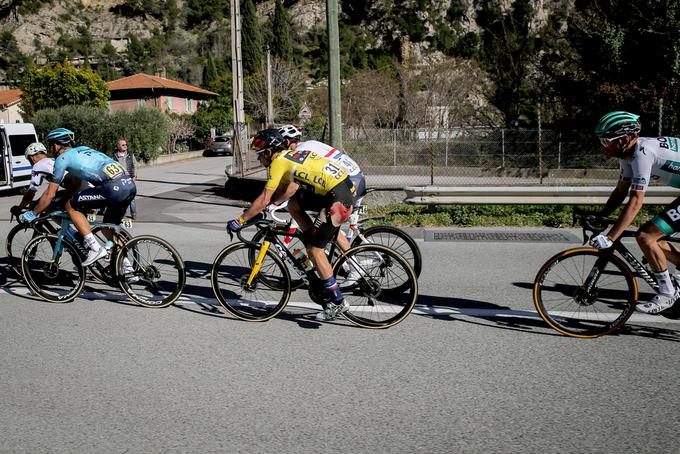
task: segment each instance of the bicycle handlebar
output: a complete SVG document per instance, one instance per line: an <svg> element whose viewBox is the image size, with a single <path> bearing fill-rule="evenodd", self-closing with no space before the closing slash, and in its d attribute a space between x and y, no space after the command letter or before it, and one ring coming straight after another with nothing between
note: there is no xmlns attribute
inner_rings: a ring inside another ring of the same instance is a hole
<svg viewBox="0 0 680 454"><path fill-rule="evenodd" d="M617 220L616 218L603 217L599 213L595 213L583 210L577 207L574 207L572 214L573 225L579 224L582 228L583 234L583 242L586 243L588 238L597 235L605 230L610 225L614 224ZM587 232L592 232L592 234L588 236Z"/></svg>

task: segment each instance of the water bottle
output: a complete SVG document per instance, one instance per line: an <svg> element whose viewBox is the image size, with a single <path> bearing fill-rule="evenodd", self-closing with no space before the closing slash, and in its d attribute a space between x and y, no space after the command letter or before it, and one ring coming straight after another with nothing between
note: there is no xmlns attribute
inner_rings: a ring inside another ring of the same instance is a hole
<svg viewBox="0 0 680 454"><path fill-rule="evenodd" d="M305 271L310 271L313 267L313 263L312 265L311 261L308 256L304 253L304 249L295 248L292 252L293 256L300 262Z"/></svg>

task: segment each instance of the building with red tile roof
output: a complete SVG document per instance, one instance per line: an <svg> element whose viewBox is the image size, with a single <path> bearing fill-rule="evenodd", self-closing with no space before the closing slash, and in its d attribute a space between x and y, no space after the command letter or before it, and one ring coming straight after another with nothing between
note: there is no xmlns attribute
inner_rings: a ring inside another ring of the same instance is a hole
<svg viewBox="0 0 680 454"><path fill-rule="evenodd" d="M218 94L204 89L162 77L140 73L131 76L108 82L111 97L109 103L111 111L125 110L131 111L141 106L156 107L166 112L171 112L181 114L192 114L196 112L201 102L219 95Z"/></svg>
<svg viewBox="0 0 680 454"><path fill-rule="evenodd" d="M0 90L0 122L5 123L10 123L23 122L19 106L21 99L22 91L19 89L11 89L7 90Z"/></svg>

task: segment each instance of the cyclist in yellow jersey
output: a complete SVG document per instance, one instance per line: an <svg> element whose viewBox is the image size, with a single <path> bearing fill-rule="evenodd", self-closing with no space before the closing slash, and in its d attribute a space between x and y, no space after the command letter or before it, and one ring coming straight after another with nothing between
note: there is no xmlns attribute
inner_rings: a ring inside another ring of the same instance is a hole
<svg viewBox="0 0 680 454"><path fill-rule="evenodd" d="M306 249L331 300L324 309L316 315L317 320L331 320L349 308L332 273L332 269L324 251L327 244L334 236L339 228L351 215L353 203L353 186L348 176L337 164L312 152L306 151L283 150L283 138L276 128L259 131L252 140L251 148L258 151L258 159L265 167L269 167L270 175L262 192L243 215L227 222L228 231L238 231L244 223L258 214L272 202L280 203L294 195L303 197L307 194L313 194L314 204L304 204L305 209L318 211L318 216L313 223L305 212L291 213L300 226L311 225L311 227L303 230L305 235L303 239Z"/></svg>

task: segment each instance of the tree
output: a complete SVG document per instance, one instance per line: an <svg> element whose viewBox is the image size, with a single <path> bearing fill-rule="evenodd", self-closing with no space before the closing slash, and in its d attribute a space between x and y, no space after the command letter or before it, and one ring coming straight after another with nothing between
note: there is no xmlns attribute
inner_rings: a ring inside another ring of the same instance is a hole
<svg viewBox="0 0 680 454"><path fill-rule="evenodd" d="M105 107L109 98L109 90L103 79L88 68L77 69L67 61L52 67L48 66L40 68L30 67L22 81L20 87L23 91L22 100L22 109L24 114L30 118L40 109L49 108L56 108L66 105L87 105L95 107Z"/></svg>
<svg viewBox="0 0 680 454"><path fill-rule="evenodd" d="M280 59L272 58L272 98L274 110L274 119L290 120L296 117L301 105L302 96L304 92L304 79L302 73L291 64ZM258 73L246 79L246 84L244 92L244 101L248 108L249 113L259 120L265 120L267 113L267 99L266 68L261 67Z"/></svg>
<svg viewBox="0 0 680 454"><path fill-rule="evenodd" d="M218 77L217 72L216 66L212 54L212 52L208 52L206 62L206 64L203 69L202 80L202 87L208 87Z"/></svg>
<svg viewBox="0 0 680 454"><path fill-rule="evenodd" d="M529 27L535 15L530 0L514 0L509 10L503 11L501 0L481 0L477 10L477 22L481 29L481 49L480 62L482 67L490 76L496 87L491 100L505 116L505 123L510 126L534 124L536 117L535 103L537 99L535 75L537 71L532 71L538 60L537 42Z"/></svg>
<svg viewBox="0 0 680 454"><path fill-rule="evenodd" d="M395 128L399 107L399 81L389 72L382 70L368 70L356 74L347 85L343 87L343 111L342 116L344 125L365 128Z"/></svg>
<svg viewBox="0 0 680 454"><path fill-rule="evenodd" d="M288 62L292 60L292 40L290 32L290 19L283 5L282 0L276 0L274 16L272 23L272 36L270 46L271 54L281 60Z"/></svg>
<svg viewBox="0 0 680 454"><path fill-rule="evenodd" d="M243 0L241 8L242 18L242 56L243 70L245 75L250 75L255 73L261 67L263 60L263 44L259 25L256 14L256 10L252 0Z"/></svg>

